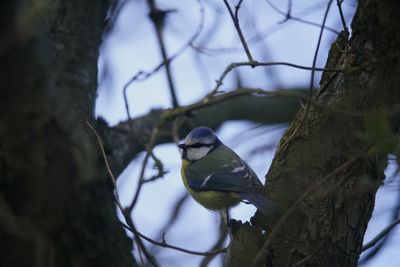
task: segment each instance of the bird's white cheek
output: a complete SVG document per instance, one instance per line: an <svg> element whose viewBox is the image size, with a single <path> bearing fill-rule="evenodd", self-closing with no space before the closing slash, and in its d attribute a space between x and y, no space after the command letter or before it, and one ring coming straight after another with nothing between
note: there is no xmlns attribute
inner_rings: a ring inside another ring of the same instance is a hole
<svg viewBox="0 0 400 267"><path fill-rule="evenodd" d="M187 158L192 161L198 160L204 157L212 148L213 147L201 147L199 148L189 148L187 151Z"/></svg>

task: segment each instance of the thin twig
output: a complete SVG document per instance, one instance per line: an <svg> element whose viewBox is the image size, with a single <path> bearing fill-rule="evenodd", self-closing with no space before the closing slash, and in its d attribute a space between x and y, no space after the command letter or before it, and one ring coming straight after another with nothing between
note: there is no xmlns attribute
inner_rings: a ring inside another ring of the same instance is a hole
<svg viewBox="0 0 400 267"><path fill-rule="evenodd" d="M313 59L309 89L309 98L312 99L315 70L316 63L320 46L322 39L324 28L328 15L333 0L330 0L328 3L323 19L323 20L320 31L316 48ZM307 102L305 112L304 110L303 116L300 122L289 137L282 143L281 148L284 149L289 142L296 136L303 125L308 115L310 108L310 102Z"/></svg>
<svg viewBox="0 0 400 267"><path fill-rule="evenodd" d="M314 84L315 72L315 68L321 43L324 30L324 29L331 5L333 1L334 0L330 0L328 3L323 19L323 20L320 31L316 48L313 59L312 66L310 82L309 89L309 97L311 98L312 96ZM307 114L310 104L308 104L306 112Z"/></svg>
<svg viewBox="0 0 400 267"><path fill-rule="evenodd" d="M253 61L251 62L248 61L244 62L236 62L232 63L226 67L226 68L220 76L218 80L216 80L216 85L213 89L206 97L207 98L208 98L215 95L220 87L223 83L223 81L227 74L231 72L234 69L238 67L249 66L253 67L268 66L285 66L306 70L322 71L337 72L342 72L342 70L331 68L324 68L312 67L304 66L286 62L263 62Z"/></svg>
<svg viewBox="0 0 400 267"><path fill-rule="evenodd" d="M157 169L157 173L149 178L146 179L142 182L145 183L153 182L159 179L165 177L163 176L169 172L168 170L165 170L164 166L161 160L155 156L155 155L152 151L151 156L151 157L154 162L154 166L153 168Z"/></svg>
<svg viewBox="0 0 400 267"><path fill-rule="evenodd" d="M142 254L143 254L141 249L138 249L138 252L142 267L143 266L145 266L144 259Z"/></svg>
<svg viewBox="0 0 400 267"><path fill-rule="evenodd" d="M150 9L149 16L154 25L159 46L161 54L165 67L168 85L172 100L172 106L175 108L179 106L179 102L178 101L171 71L170 66L170 60L168 60L168 55L163 34L165 20L168 13L172 12L172 10L162 10L157 7L155 0L147 0L148 5Z"/></svg>
<svg viewBox="0 0 400 267"><path fill-rule="evenodd" d="M363 252L371 248L383 238L388 234L389 234L392 229L397 225L400 224L400 218L397 219L383 229L379 234L370 241L363 246L361 250Z"/></svg>
<svg viewBox="0 0 400 267"><path fill-rule="evenodd" d="M215 250L220 249L223 245L225 241L228 234L227 223L227 218L224 218L225 214L222 210L220 213L219 236L219 238L218 239L211 249L212 251ZM201 267L205 267L209 266L209 263L214 259L217 254L212 254L214 255L210 255L204 258L203 259L199 266Z"/></svg>
<svg viewBox="0 0 400 267"><path fill-rule="evenodd" d="M178 57L190 47L192 47L192 44L197 38L200 34L202 30L204 25L205 17L204 8L202 2L198 0L200 7L200 18L199 23L196 30L189 40L173 54L165 60L163 60L150 71L139 71L129 79L123 88L123 92L124 102L128 120L131 121L132 119L129 108L127 93L127 91L131 84L134 82L144 81L160 70L165 64L168 64ZM134 132L131 124L130 127L133 133Z"/></svg>
<svg viewBox="0 0 400 267"><path fill-rule="evenodd" d="M103 37L105 37L112 32L115 26L116 22L117 21L122 10L126 10L124 8L127 3L130 3L127 1L119 1L113 0L115 1L110 1L110 4L108 9L108 13L109 13L106 18L106 23L105 27L103 31L106 36Z"/></svg>
<svg viewBox="0 0 400 267"><path fill-rule="evenodd" d="M173 208L171 212L169 212L169 217L164 225L160 230L157 236L160 237L164 236L174 224L177 220L181 213L185 204L189 198L189 194L185 191L181 193L181 194L177 199L173 205Z"/></svg>
<svg viewBox="0 0 400 267"><path fill-rule="evenodd" d="M362 157L366 154L366 149L363 149L362 152L350 159L320 180L299 197L295 203L291 205L291 206L286 212L280 219L275 226L255 258L253 261L252 266L256 266L266 252L269 247L275 238L295 212L302 202L312 193L321 187L325 183L334 177L334 176L350 167Z"/></svg>
<svg viewBox="0 0 400 267"><path fill-rule="evenodd" d="M282 12L281 14L285 16L285 19L283 21L279 22L279 24L284 23L289 20L291 19L292 7L292 1L290 0L288 2L288 6L287 11L286 13ZM276 11L278 11L278 10L272 3L267 0L267 4L268 2L272 8ZM280 13L279 11L278 13Z"/></svg>
<svg viewBox="0 0 400 267"><path fill-rule="evenodd" d="M157 241L154 240L135 230L135 233L145 240L153 244L158 245L158 246L172 249L183 252L189 254L201 256L206 256L221 253L226 253L227 249L228 248L219 249L211 251L205 252L201 252L190 250L176 246L166 243L165 239L164 238L161 242ZM129 226L125 225L124 227L129 230Z"/></svg>
<svg viewBox="0 0 400 267"><path fill-rule="evenodd" d="M152 149L153 149L156 143L156 140L158 136L159 132L159 127L156 125L153 129L148 146L147 144L146 154L144 158L139 176L136 192L133 199L131 203L127 209L130 215L137 202L143 185L145 180L144 176L148 161L152 153Z"/></svg>
<svg viewBox="0 0 400 267"><path fill-rule="evenodd" d="M122 213L127 224L129 228L128 230L132 233L134 234L134 239L139 248L144 254L149 261L154 267L158 267L159 265L157 261L153 255L149 253L142 240L140 239L142 238L133 222L131 215L125 210L122 211Z"/></svg>
<svg viewBox="0 0 400 267"><path fill-rule="evenodd" d="M83 120L86 124L91 130L95 135L98 143L100 147L103 158L104 161L108 172L114 186L114 201L124 216L126 221L130 221L132 225L131 226L132 229L133 224L130 218L125 217L125 210L121 204L118 192L116 185L116 180L114 175L109 165L109 164L104 148L102 140L100 136L88 120ZM140 239L135 235L134 239L139 249L139 256L142 257L141 255L141 251L145 254L148 259L153 265L153 266L157 266L156 260L154 258L147 250L144 246Z"/></svg>
<svg viewBox="0 0 400 267"><path fill-rule="evenodd" d="M110 177L114 187L114 198L117 205L120 210L123 211L124 209L120 201L119 193L118 192L117 188L116 179L110 167L104 147L103 142L100 136L88 120L84 120L84 121L86 124L95 135L100 148L101 149L101 153L106 166L107 171Z"/></svg>
<svg viewBox="0 0 400 267"><path fill-rule="evenodd" d="M240 0L235 8L235 15L233 12L227 0L224 0L224 2L227 8L231 18L237 31L241 42L249 61L253 63L253 59L248 46L241 30L238 15L238 13L243 0Z"/></svg>
<svg viewBox="0 0 400 267"><path fill-rule="evenodd" d="M344 0L337 0L337 4L340 16L343 29L344 32L348 33L348 28L347 28L343 12L342 8L342 4Z"/></svg>
<svg viewBox="0 0 400 267"><path fill-rule="evenodd" d="M359 266L363 265L374 258L375 256L379 254L382 250L388 243L392 235L386 235L372 248L368 250L367 255L364 255L359 261ZM392 208L390 218L391 221L395 221L400 216L400 190L397 190L396 204L397 202L398 204L393 208ZM393 177L397 175L395 173Z"/></svg>
<svg viewBox="0 0 400 267"><path fill-rule="evenodd" d="M294 17L291 13L291 17L288 21L286 18L287 13L278 9L278 8L274 6L271 2L267 0L267 3L271 5L272 9L286 17L285 18L283 21L279 22L275 25L270 26L253 36L247 38L247 44L253 44L258 42L268 36L268 37L279 30L290 25L289 23L283 23L291 20L320 28L321 26L320 24L300 18L300 17L308 14L308 12L314 12L315 7L313 6L306 9L298 14L299 17ZM239 47L206 47L203 45L199 45L195 44L191 46L200 53L211 55L225 53L235 53L242 50L242 45ZM332 28L325 25L325 29L329 31L338 35L340 32ZM218 26L210 27L217 33ZM320 6L319 2L314 6ZM217 15L216 17L222 17ZM207 34L202 35L206 36Z"/></svg>
<svg viewBox="0 0 400 267"><path fill-rule="evenodd" d="M288 13L285 12L276 7L270 0L266 0L266 1L268 4L274 11L283 16L285 16L285 18L283 21L279 22L281 24L289 20L297 21L301 23L313 26L320 28L323 25L314 22L303 19L298 17L294 17L291 13L291 0L289 3L288 12L290 11L290 13ZM325 25L323 27L327 30L328 30L336 34L338 34L340 33L336 30L332 28Z"/></svg>
<svg viewBox="0 0 400 267"><path fill-rule="evenodd" d="M291 17L291 12L292 14L291 10L292 12L292 0L289 0L288 3L288 7L287 16L290 17Z"/></svg>

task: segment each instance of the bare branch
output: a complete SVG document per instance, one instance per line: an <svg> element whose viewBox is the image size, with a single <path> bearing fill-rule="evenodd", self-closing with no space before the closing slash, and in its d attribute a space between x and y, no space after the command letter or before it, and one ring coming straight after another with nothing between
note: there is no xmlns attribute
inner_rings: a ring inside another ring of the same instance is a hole
<svg viewBox="0 0 400 267"><path fill-rule="evenodd" d="M316 48L313 59L309 89L309 98L311 99L313 91L314 80L315 68L319 50L322 39L324 28L328 15L333 0L330 0L326 8L321 27ZM301 121L295 129L291 135L282 145L282 147L285 147L294 136L296 136L299 131L303 125L308 115L310 108L310 102L307 102L306 108Z"/></svg>
<svg viewBox="0 0 400 267"><path fill-rule="evenodd" d="M155 156L155 155L152 151L151 156L151 157L154 162L154 168L157 169L157 173L151 177L143 180L143 183L147 183L155 181L159 179L160 178L164 177L164 175L168 173L168 170L165 170L164 166L161 160Z"/></svg>
<svg viewBox="0 0 400 267"><path fill-rule="evenodd" d="M288 23L283 22L295 21L320 28L322 26L318 23L317 23L303 19L300 16L306 15L310 12L314 12L320 3L315 4L315 5L304 10L296 17L291 14L290 20L287 19L287 13L278 9L272 2L267 0L267 2L272 8L274 10L285 17L284 21L279 22L275 25L270 26L266 28L259 33L251 37L247 38L247 44L253 44L265 39L265 38L270 36L274 33L280 30L284 27L291 25ZM199 45L195 44L191 46L201 53L211 55L225 53L236 53L241 51L242 47L206 47L203 45ZM338 35L340 33L333 28L329 27L325 25L324 28L329 31ZM217 26L213 26L213 30L217 29ZM218 14L216 17L220 17Z"/></svg>
<svg viewBox="0 0 400 267"><path fill-rule="evenodd" d="M116 180L114 175L110 168L101 137L99 135L92 125L90 124L88 120L84 120L86 124L95 135L98 143L108 172L114 186L114 200L118 207L122 213L123 214L125 214L125 210L121 204L118 192L116 185ZM147 259L154 265L152 266L158 266L157 262L156 261L153 256L149 253L141 241L137 236L134 237L139 249L139 254L142 261L143 261L141 253L142 252L146 255ZM126 221L131 222L131 226L133 227L133 223L132 223L130 219Z"/></svg>
<svg viewBox="0 0 400 267"><path fill-rule="evenodd" d="M248 46L241 30L238 15L238 13L243 0L240 0L235 8L235 15L233 12L227 0L224 0L224 2L227 8L231 18L238 33L240 40L245 51L249 61L253 63L253 59Z"/></svg>
<svg viewBox="0 0 400 267"><path fill-rule="evenodd" d="M170 67L170 62L168 59L168 55L163 34L164 25L166 17L170 12L175 12L175 10L162 10L158 8L156 4L156 0L147 0L148 5L150 9L149 16L155 28L157 39L161 53L161 54L165 67L168 85L172 100L172 106L175 108L179 106L178 99L177 99L175 87Z"/></svg>
<svg viewBox="0 0 400 267"><path fill-rule="evenodd" d="M339 32L332 28L325 25L323 26L320 24L310 21L297 17L295 17L293 16L291 11L292 1L289 1L288 6L288 10L286 13L275 6L270 0L266 0L266 1L271 8L278 13L286 17L285 18L285 19L279 23L283 23L289 20L298 21L298 22L313 26L320 27L318 28L322 27L336 34L339 34Z"/></svg>
<svg viewBox="0 0 400 267"><path fill-rule="evenodd" d="M381 252L383 248L387 245L389 240L390 240L391 235L385 235L385 236L381 238L381 240L368 250L367 255L363 255L359 261L359 265L362 265L366 263L372 259ZM395 221L400 215L400 191L398 188L397 191L396 203L399 203L394 207L392 208L390 216L390 221ZM392 178L398 175L398 167L396 171L393 175ZM390 178L386 178L386 185L390 182Z"/></svg>
<svg viewBox="0 0 400 267"><path fill-rule="evenodd" d="M98 143L101 150L101 153L106 166L107 171L113 184L114 188L114 198L117 205L120 210L124 210L124 209L120 201L120 199L117 188L116 181L115 177L110 167L106 154L104 149L103 142L100 136L88 120L83 121L86 123L86 124L95 135Z"/></svg>
<svg viewBox="0 0 400 267"><path fill-rule="evenodd" d="M197 1L200 6L200 20L196 30L189 40L179 49L167 59L163 59L159 64L149 71L140 71L133 75L123 87L123 92L125 107L127 113L128 121L132 118L130 114L129 106L128 102L127 91L130 85L134 82L144 81L160 70L164 66L172 61L179 56L188 49L200 34L202 29L204 25L204 8L201 1Z"/></svg>
<svg viewBox="0 0 400 267"><path fill-rule="evenodd" d="M333 1L334 0L330 0L327 5L323 19L323 20L320 31L316 48L313 59L312 66L310 84L309 88L310 92L310 97L312 96L314 80L315 68L321 43L324 30L324 26L325 26L330 8Z"/></svg>
<svg viewBox="0 0 400 267"><path fill-rule="evenodd" d="M185 190L177 199L174 204L173 207L172 211L168 213L170 214L168 219L164 226L162 227L157 236L161 237L165 235L174 224L174 223L180 215L183 207L186 202L189 198L189 195Z"/></svg>
<svg viewBox="0 0 400 267"><path fill-rule="evenodd" d="M164 240L160 242L152 239L139 232L135 229L136 230L131 229L128 225L124 225L125 229L126 229L132 232L133 231L142 238L151 243L159 246L162 247L168 248L183 252L189 254L201 256L206 256L220 253L224 253L228 250L226 248L205 252L201 252L190 250L169 244Z"/></svg>
<svg viewBox="0 0 400 267"><path fill-rule="evenodd" d="M343 29L344 32L347 33L349 32L347 27L346 24L342 8L342 4L344 0L337 0L337 4L340 16Z"/></svg>
<svg viewBox="0 0 400 267"><path fill-rule="evenodd" d="M135 206L137 202L143 185L145 181L145 177L144 176L148 161L148 160L152 153L152 151L156 143L156 140L159 133L159 126L155 126L153 129L150 139L150 140L147 146L146 154L143 161L138 181L136 192L132 201L130 205L127 209L127 213L131 214L133 209Z"/></svg>
<svg viewBox="0 0 400 267"><path fill-rule="evenodd" d="M392 229L399 224L400 224L400 218L397 219L383 229L381 232L370 241L363 246L361 252L365 251L374 246L383 238L388 234L389 234Z"/></svg>
<svg viewBox="0 0 400 267"><path fill-rule="evenodd" d="M215 250L220 249L223 245L228 234L227 221L228 219L225 212L220 212L220 218L219 233L219 237L218 239L211 249L211 250ZM207 267L212 260L214 259L217 254L212 254L214 255L210 255L204 258L200 264L200 267Z"/></svg>
<svg viewBox="0 0 400 267"><path fill-rule="evenodd" d="M291 67L305 70L318 71L339 72L342 72L342 70L335 69L329 68L325 68L309 67L295 64L286 62L263 62L253 61L250 61L246 62L236 62L229 64L216 82L216 86L213 89L206 97L207 98L208 98L216 94L219 88L223 83L223 81L227 74L237 67L250 66L253 68L255 67L264 66L287 66Z"/></svg>

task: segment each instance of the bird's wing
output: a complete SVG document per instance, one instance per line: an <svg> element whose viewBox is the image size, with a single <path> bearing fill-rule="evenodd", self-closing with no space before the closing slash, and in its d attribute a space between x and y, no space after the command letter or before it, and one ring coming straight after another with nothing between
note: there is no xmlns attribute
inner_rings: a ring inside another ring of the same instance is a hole
<svg viewBox="0 0 400 267"><path fill-rule="evenodd" d="M191 188L198 191L206 191L210 190L223 191L248 192L262 192L262 184L254 172L240 157L226 146L223 146L213 151L205 157L188 166L186 170L186 177Z"/></svg>

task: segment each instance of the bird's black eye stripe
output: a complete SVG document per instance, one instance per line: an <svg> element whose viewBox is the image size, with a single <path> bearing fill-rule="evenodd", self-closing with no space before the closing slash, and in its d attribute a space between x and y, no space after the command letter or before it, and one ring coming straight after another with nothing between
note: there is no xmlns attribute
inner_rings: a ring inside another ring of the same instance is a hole
<svg viewBox="0 0 400 267"><path fill-rule="evenodd" d="M194 143L196 144L186 145L186 148L197 148L206 147L210 147L214 145L212 142L212 144L208 144Z"/></svg>

